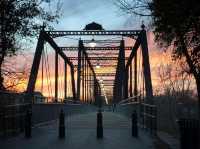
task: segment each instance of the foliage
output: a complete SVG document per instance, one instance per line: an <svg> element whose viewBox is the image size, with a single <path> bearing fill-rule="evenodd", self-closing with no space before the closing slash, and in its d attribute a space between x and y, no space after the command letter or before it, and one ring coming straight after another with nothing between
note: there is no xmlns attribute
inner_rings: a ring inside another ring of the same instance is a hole
<svg viewBox="0 0 200 149"><path fill-rule="evenodd" d="M151 16L150 5L151 7L150 3L151 5L152 0L117 0L113 2L115 3L115 5L119 7L122 12L124 12L128 14L132 14L146 17Z"/></svg>
<svg viewBox="0 0 200 149"><path fill-rule="evenodd" d="M176 0L167 0L163 1L159 0L153 0L152 7L152 11L154 31L156 37L156 41L160 42L163 45L167 46L174 45L173 55L174 59L180 59L186 56L185 54L189 53L189 58L191 59L192 63L196 69L200 70L200 60L199 62L200 54L200 13L199 8L200 10L200 2L193 0L184 0L180 1ZM194 71L196 70L191 70Z"/></svg>
<svg viewBox="0 0 200 149"><path fill-rule="evenodd" d="M162 46L167 46L165 47L174 46L172 57L173 56L174 60L182 60L186 63L189 70L188 72L193 75L196 82L198 97L198 102L199 112L198 116L200 121L200 1L194 0L153 0L147 5L150 7L146 7L147 11L151 11L153 29L155 34L156 40ZM146 4L146 0L138 0L144 4ZM133 9L137 8L137 4L132 6ZM130 7L126 7L131 9L131 5L129 4Z"/></svg>
<svg viewBox="0 0 200 149"><path fill-rule="evenodd" d="M50 2L56 2L53 0L1 0L0 3L0 43L1 41L0 48L0 89L3 89L2 65L6 56L11 56L17 52L19 50L21 41L22 41L28 37L35 37L38 32L41 28L43 22L45 22L50 28L49 24L53 22L58 21L59 15L60 5L61 7L59 0L57 3L57 8L54 13L50 7L51 4L55 4ZM49 11L47 11L47 10L49 6Z"/></svg>
<svg viewBox="0 0 200 149"><path fill-rule="evenodd" d="M45 2L46 4L50 4L51 0L1 0L0 5L1 11L0 9L1 15L1 24L0 22L1 30L1 35L3 35L5 41L4 46L6 46L7 50L6 54L15 53L16 39L17 38L23 37L21 38L30 37L34 37L37 33L40 28L41 28L42 22L46 22L47 24L51 22L57 21L57 20L59 16L59 12L58 10L60 6L58 5L57 11L53 12L49 11L45 11Z"/></svg>

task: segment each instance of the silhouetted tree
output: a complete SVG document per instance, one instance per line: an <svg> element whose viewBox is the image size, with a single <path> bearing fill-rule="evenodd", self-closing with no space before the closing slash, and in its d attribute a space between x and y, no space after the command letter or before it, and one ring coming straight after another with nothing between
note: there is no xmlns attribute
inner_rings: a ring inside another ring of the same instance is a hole
<svg viewBox="0 0 200 149"><path fill-rule="evenodd" d="M115 0L114 2L116 6L118 6L122 11L123 12L128 13L126 14L130 14L146 17L148 17L152 15L151 12L151 8L152 0Z"/></svg>
<svg viewBox="0 0 200 149"><path fill-rule="evenodd" d="M47 11L47 8L51 6L50 5L52 0L0 0L0 90L4 90L5 88L3 85L2 65L6 56L11 56L15 54L19 50L20 46L20 40L26 39L24 38L29 37L34 37L36 34L40 29L42 23L44 22L48 25L51 22L57 21L57 20L59 16L60 2L58 1L56 2L57 6L57 8L54 13L52 10Z"/></svg>
<svg viewBox="0 0 200 149"><path fill-rule="evenodd" d="M174 60L180 59L185 60L189 68L189 73L193 75L196 82L198 96L199 106L199 120L200 118L200 1L194 0L138 0L138 3L133 1L134 5L130 3L126 7L134 12L137 8L141 8L145 6L147 12L150 12L149 16L152 16L152 24L156 38L154 39L162 46L167 46L165 47L173 46L173 56ZM142 15L144 11L137 10L140 12L133 14L137 14ZM117 0L120 1L126 1L131 2L131 0ZM133 5L133 7L130 6Z"/></svg>

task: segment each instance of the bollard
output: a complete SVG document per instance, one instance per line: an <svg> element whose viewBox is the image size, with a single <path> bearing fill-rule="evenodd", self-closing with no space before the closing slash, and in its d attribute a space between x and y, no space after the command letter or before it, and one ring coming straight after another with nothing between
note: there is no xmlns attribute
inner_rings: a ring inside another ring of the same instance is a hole
<svg viewBox="0 0 200 149"><path fill-rule="evenodd" d="M138 136L138 132L137 119L137 113L135 110L132 115L132 136L137 138Z"/></svg>
<svg viewBox="0 0 200 149"><path fill-rule="evenodd" d="M25 118L25 138L31 138L31 128L32 130L31 125L31 120L32 114L30 110L27 110Z"/></svg>
<svg viewBox="0 0 200 149"><path fill-rule="evenodd" d="M101 112L99 109L99 112L97 114L97 138L99 139L103 138L103 117Z"/></svg>
<svg viewBox="0 0 200 149"><path fill-rule="evenodd" d="M200 147L199 140L198 141L199 135L199 122L198 120L190 119L182 119L178 121L180 130L180 145L181 149L195 149Z"/></svg>
<svg viewBox="0 0 200 149"><path fill-rule="evenodd" d="M61 110L59 118L59 137L60 139L65 138L65 115L63 111L64 110Z"/></svg>

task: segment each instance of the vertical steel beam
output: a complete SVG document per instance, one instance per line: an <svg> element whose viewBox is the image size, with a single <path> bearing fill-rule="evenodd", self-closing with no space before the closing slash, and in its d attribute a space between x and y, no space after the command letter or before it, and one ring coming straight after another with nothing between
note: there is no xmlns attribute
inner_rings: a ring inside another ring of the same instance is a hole
<svg viewBox="0 0 200 149"><path fill-rule="evenodd" d="M147 42L146 31L143 29L141 32L141 38L140 36L141 40L142 55L143 59L143 70L144 76L145 86L146 98L146 102L148 103L152 103L153 95L152 85L151 76L150 66L149 59L148 47Z"/></svg>
<svg viewBox="0 0 200 149"><path fill-rule="evenodd" d="M86 91L87 93L86 86L86 65L87 61L86 63L86 58L84 58L84 98L86 102Z"/></svg>
<svg viewBox="0 0 200 149"><path fill-rule="evenodd" d="M89 68L89 77L90 83L88 84L90 84L89 88L91 88L89 90L90 102L92 101L92 81L91 70Z"/></svg>
<svg viewBox="0 0 200 149"><path fill-rule="evenodd" d="M58 100L58 53L59 52L55 51L55 102L59 101Z"/></svg>
<svg viewBox="0 0 200 149"><path fill-rule="evenodd" d="M45 31L41 31L39 37L37 45L36 50L34 57L32 66L30 75L29 80L26 91L30 96L31 100L32 100L32 98L31 98L33 94L35 87L35 85L38 73L40 62L42 53L44 46L44 41L43 32ZM33 101L31 101L29 101L31 102Z"/></svg>
<svg viewBox="0 0 200 149"><path fill-rule="evenodd" d="M129 73L129 66L128 69L125 70L124 79L123 90L124 88L124 99L128 98L128 87Z"/></svg>
<svg viewBox="0 0 200 149"><path fill-rule="evenodd" d="M89 82L90 84L89 80L88 67L88 63L86 66L86 100L88 103L89 99L89 95L88 97L89 91Z"/></svg>
<svg viewBox="0 0 200 149"><path fill-rule="evenodd" d="M71 80L72 88L73 98L74 100L78 100L76 94L75 84L74 73L74 66L72 65L70 65L71 71L70 69L71 73Z"/></svg>
<svg viewBox="0 0 200 149"><path fill-rule="evenodd" d="M82 57L83 43L83 41L81 40L79 40L78 55L78 61L77 76L77 100L80 100L80 91L81 77L81 63L82 59L81 61Z"/></svg>
<svg viewBox="0 0 200 149"><path fill-rule="evenodd" d="M130 89L129 87L130 97L133 97L132 86L132 63L131 61L129 72L129 79L130 77L129 81L129 85Z"/></svg>
<svg viewBox="0 0 200 149"><path fill-rule="evenodd" d="M118 59L117 67L116 72L114 84L113 91L113 102L116 103L120 101L121 100L123 100L125 94L124 90L125 90L124 86L125 82L125 55L124 44L124 40L121 40L120 45Z"/></svg>
<svg viewBox="0 0 200 149"><path fill-rule="evenodd" d="M136 97L138 93L137 82L137 50L134 58L134 95L136 98L137 101L137 97Z"/></svg>
<svg viewBox="0 0 200 149"><path fill-rule="evenodd" d="M67 63L68 62L64 61L64 97L66 100L67 96Z"/></svg>
<svg viewBox="0 0 200 149"><path fill-rule="evenodd" d="M125 76L126 74L125 70L126 72L125 67L125 51L124 46L125 48L124 41L125 40L121 40L120 46L119 59L119 81L120 95L120 99L118 100L122 100L124 99L126 95L126 90L125 92L126 88L126 80Z"/></svg>
<svg viewBox="0 0 200 149"><path fill-rule="evenodd" d="M85 75L84 74L85 70L84 66L85 64L85 60L83 55L82 57L82 70L81 74L82 78L82 96L84 103L85 101L85 92L84 94L85 90L85 85L84 87L85 81Z"/></svg>

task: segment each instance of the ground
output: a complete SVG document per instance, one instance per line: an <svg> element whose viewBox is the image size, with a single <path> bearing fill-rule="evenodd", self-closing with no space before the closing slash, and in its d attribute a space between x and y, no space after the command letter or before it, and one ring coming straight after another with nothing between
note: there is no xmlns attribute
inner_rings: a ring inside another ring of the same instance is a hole
<svg viewBox="0 0 200 149"><path fill-rule="evenodd" d="M2 149L64 149L62 148L71 149L134 149L154 149L154 145L155 141L152 136L147 133L140 130L138 139L131 136L131 121L127 118L117 113L109 112L103 112L104 137L103 139L96 139L96 112L88 114L83 114L71 116L67 116L65 120L66 130L66 135L65 139L58 139L58 121L53 122L50 124L38 127L33 129L32 138L30 139L25 139L23 134L17 137L6 140L1 141L0 144Z"/></svg>

